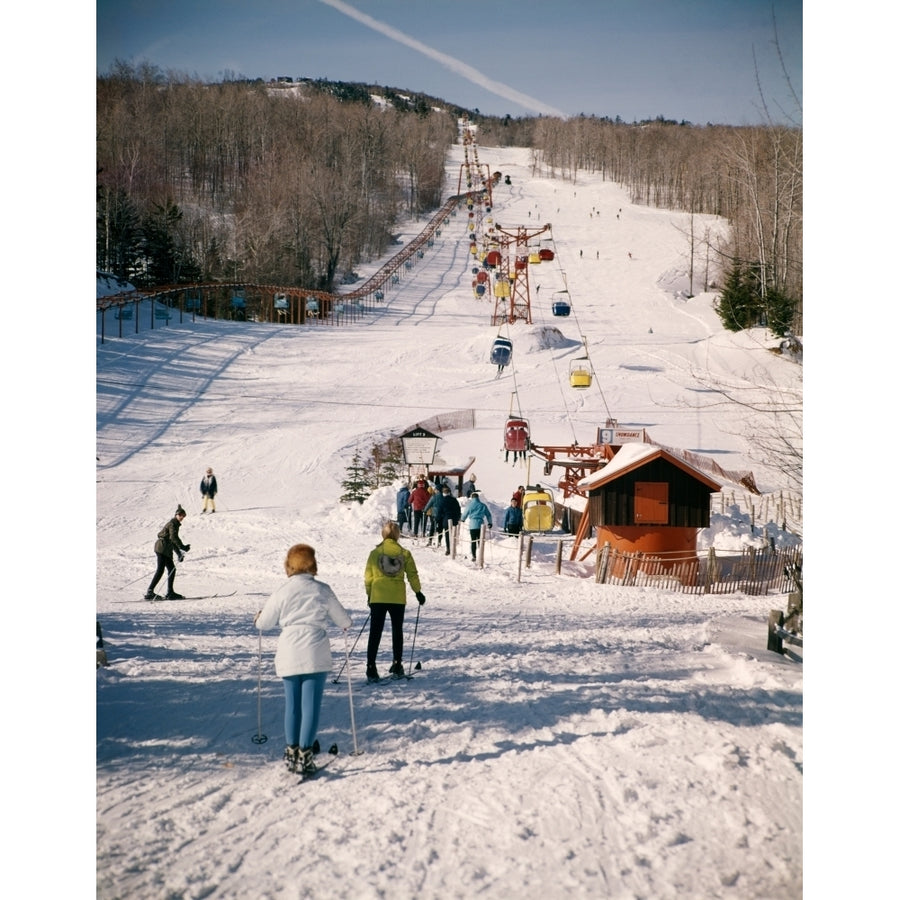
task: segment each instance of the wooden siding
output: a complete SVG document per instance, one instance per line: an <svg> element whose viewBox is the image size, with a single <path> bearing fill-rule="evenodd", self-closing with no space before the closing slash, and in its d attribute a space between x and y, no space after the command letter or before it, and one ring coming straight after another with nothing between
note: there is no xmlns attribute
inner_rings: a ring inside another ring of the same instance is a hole
<svg viewBox="0 0 900 900"><path fill-rule="evenodd" d="M640 524L635 521L635 483L640 482L666 482L669 486L669 526L704 528L710 525L710 496L713 491L686 472L664 459L655 459L589 494L590 524L597 526L631 525Z"/></svg>

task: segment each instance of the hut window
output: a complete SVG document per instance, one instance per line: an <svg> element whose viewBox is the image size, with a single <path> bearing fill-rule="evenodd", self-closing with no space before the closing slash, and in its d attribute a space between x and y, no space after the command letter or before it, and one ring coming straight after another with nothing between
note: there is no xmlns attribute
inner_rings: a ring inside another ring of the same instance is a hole
<svg viewBox="0 0 900 900"><path fill-rule="evenodd" d="M634 517L636 525L651 524L668 524L668 494L669 486L667 482L635 482L634 509Z"/></svg>

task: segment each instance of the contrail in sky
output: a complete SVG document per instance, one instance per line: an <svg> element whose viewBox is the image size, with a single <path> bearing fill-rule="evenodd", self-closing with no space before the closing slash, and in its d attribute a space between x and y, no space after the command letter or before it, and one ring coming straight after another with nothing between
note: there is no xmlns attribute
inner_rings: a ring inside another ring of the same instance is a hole
<svg viewBox="0 0 900 900"><path fill-rule="evenodd" d="M375 19L340 0L319 0L329 6L393 40L405 45L438 62L453 72L497 95L518 104L539 114L563 118L567 118L566 114L514 89L507 85L489 78L471 66L457 59L432 48L394 28Z"/></svg>

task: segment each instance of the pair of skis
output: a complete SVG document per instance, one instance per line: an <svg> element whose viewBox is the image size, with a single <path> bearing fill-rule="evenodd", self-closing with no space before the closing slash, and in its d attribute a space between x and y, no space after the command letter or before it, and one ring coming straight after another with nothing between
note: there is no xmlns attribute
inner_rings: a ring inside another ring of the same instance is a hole
<svg viewBox="0 0 900 900"><path fill-rule="evenodd" d="M219 593L206 595L190 596L184 596L177 599L182 600L204 600L220 598L226 598L234 596L237 592L233 591L229 593ZM170 600L163 595L154 595L152 599L142 597L135 600L118 600L112 601L117 603L136 602L147 602L151 603L158 602L178 602L175 600Z"/></svg>
<svg viewBox="0 0 900 900"><path fill-rule="evenodd" d="M390 675L382 677L378 679L367 679L366 684L381 685L397 681L404 681L402 680L411 681L415 676L411 674L404 674L402 675Z"/></svg>

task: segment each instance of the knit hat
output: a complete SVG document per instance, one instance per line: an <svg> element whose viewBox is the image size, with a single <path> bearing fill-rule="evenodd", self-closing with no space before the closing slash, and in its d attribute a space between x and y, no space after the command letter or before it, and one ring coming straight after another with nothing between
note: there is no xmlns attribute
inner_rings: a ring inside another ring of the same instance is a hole
<svg viewBox="0 0 900 900"><path fill-rule="evenodd" d="M176 516L182 516L182 517L186 516L186 512L179 503L176 510L175 515Z"/></svg>

